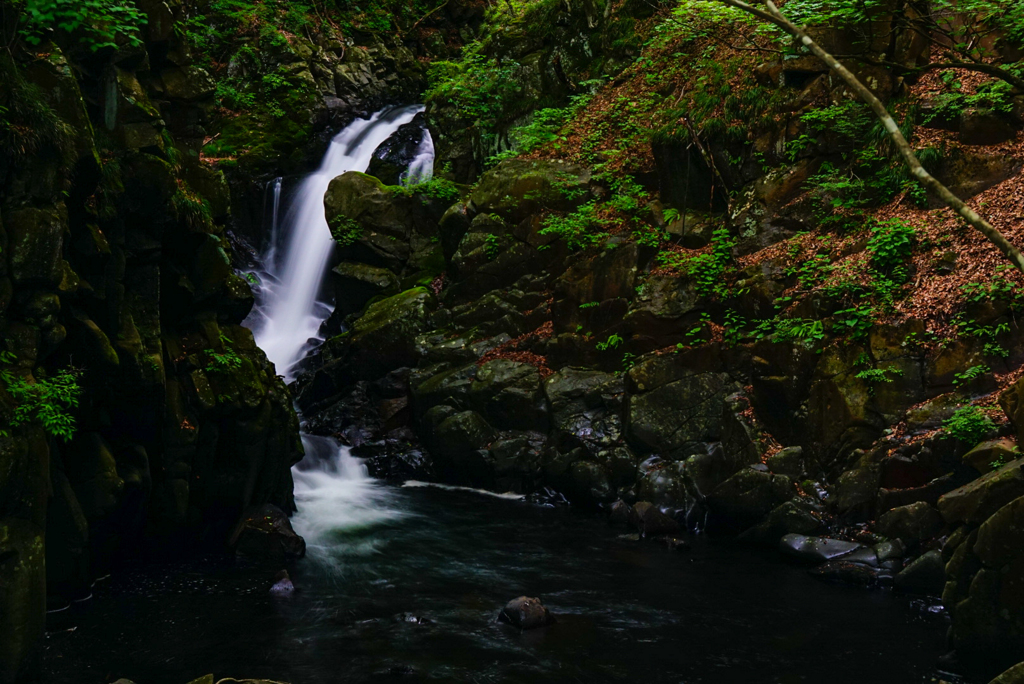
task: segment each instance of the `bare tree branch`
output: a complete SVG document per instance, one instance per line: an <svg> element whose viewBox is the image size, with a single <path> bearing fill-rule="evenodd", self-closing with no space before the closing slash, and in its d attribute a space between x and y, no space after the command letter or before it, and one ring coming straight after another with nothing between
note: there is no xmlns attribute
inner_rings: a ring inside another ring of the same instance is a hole
<svg viewBox="0 0 1024 684"><path fill-rule="evenodd" d="M788 20L771 0L766 0L767 12L751 6L740 0L720 0L728 5L759 17L774 24L796 38L842 78L850 88L866 102L881 121L916 179L953 209L971 226L980 232L1001 251L1008 260L1019 270L1024 271L1024 256L1006 237L924 169L910 145L881 101L850 71L815 42L805 31Z"/></svg>

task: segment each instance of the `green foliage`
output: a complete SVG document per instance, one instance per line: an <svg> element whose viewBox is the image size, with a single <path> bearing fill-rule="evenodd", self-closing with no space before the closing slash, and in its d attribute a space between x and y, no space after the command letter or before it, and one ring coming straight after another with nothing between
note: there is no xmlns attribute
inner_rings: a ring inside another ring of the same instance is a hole
<svg viewBox="0 0 1024 684"><path fill-rule="evenodd" d="M485 237L484 246L484 251L488 259L491 260L495 259L501 251L501 242L499 237L493 234L489 234Z"/></svg>
<svg viewBox="0 0 1024 684"><path fill-rule="evenodd" d="M23 17L22 35L26 42L34 46L40 45L45 37L57 31L71 35L80 44L94 52L104 48L116 48L118 39L123 39L128 45L137 46L143 43L138 29L147 23L147 16L130 0L26 0Z"/></svg>
<svg viewBox="0 0 1024 684"><path fill-rule="evenodd" d="M563 216L557 215L550 215L543 221L540 235L553 235L564 240L570 251L578 251L594 245L604 239L608 235L601 229L606 225L607 221L599 216L595 200L581 206L574 212Z"/></svg>
<svg viewBox="0 0 1024 684"><path fill-rule="evenodd" d="M886 220L874 221L870 229L871 235L866 248L871 257L872 265L881 272L891 272L910 257L916 237L915 228L898 217Z"/></svg>
<svg viewBox="0 0 1024 684"><path fill-rule="evenodd" d="M947 432L957 439L972 447L980 442L995 428L995 424L983 410L975 406L967 406L957 410L951 417L942 423Z"/></svg>
<svg viewBox="0 0 1024 684"><path fill-rule="evenodd" d="M595 346L598 351L605 351L618 348L625 340L617 334L612 334L603 342L597 343Z"/></svg>
<svg viewBox="0 0 1024 684"><path fill-rule="evenodd" d="M987 366L981 365L975 365L960 373L954 375L953 385L957 387L967 384L983 376L992 370Z"/></svg>
<svg viewBox="0 0 1024 684"><path fill-rule="evenodd" d="M849 334L852 340L865 339L874 325L874 320L876 313L875 308L869 304L862 304L851 308L835 312L835 330L837 334Z"/></svg>
<svg viewBox="0 0 1024 684"><path fill-rule="evenodd" d="M795 318L780 318L769 321L765 321L757 326L756 337L770 339L775 342L798 341L820 341L825 339L824 323L819 320Z"/></svg>
<svg viewBox="0 0 1024 684"><path fill-rule="evenodd" d="M666 251L657 256L659 265L679 270L689 275L694 281L697 292L703 296L714 295L722 297L730 295L722 276L732 260L732 250L737 244L730 234L728 228L720 227L713 231L710 251L693 256Z"/></svg>
<svg viewBox="0 0 1024 684"><path fill-rule="evenodd" d="M489 165L526 153L546 144L553 144L553 150L559 151L567 138L559 132L569 120L586 107L592 98L592 94L584 94L571 97L569 105L563 108L543 108L534 112L529 123L513 128L509 133L510 148L493 156L488 161Z"/></svg>
<svg viewBox="0 0 1024 684"><path fill-rule="evenodd" d="M340 247L346 247L354 243L361 238L363 234L363 230L360 224L355 220L339 214L332 217L328 224L333 238Z"/></svg>
<svg viewBox="0 0 1024 684"><path fill-rule="evenodd" d="M10 54L0 51L0 160L7 158L15 165L32 156L51 151L66 166L73 162L73 129L59 117L46 101L39 87L25 79Z"/></svg>
<svg viewBox="0 0 1024 684"><path fill-rule="evenodd" d="M510 112L519 110L517 101L521 96L521 89L515 76L517 65L513 62L500 63L495 59L484 56L481 52L482 47L478 42L465 46L460 62L438 61L433 63L428 70L428 89L424 96L426 101L438 100L450 102L459 109L461 114L477 121L486 132L492 132L493 123Z"/></svg>
<svg viewBox="0 0 1024 684"><path fill-rule="evenodd" d="M14 427L37 421L48 435L67 441L72 438L77 428L72 412L78 405L82 389L79 383L82 373L80 369L72 367L57 372L52 378L45 377L40 370L33 384L8 369L0 370L0 379L5 385L7 392L16 404L9 426ZM7 352L0 354L0 362L11 365L17 361L13 354ZM0 435L6 435L5 430L0 430Z"/></svg>
<svg viewBox="0 0 1024 684"><path fill-rule="evenodd" d="M195 229L202 229L208 226L211 220L211 212L208 202L202 197L191 189L185 181L178 179L177 188L171 199L176 216L189 227Z"/></svg>
<svg viewBox="0 0 1024 684"><path fill-rule="evenodd" d="M398 186L398 192L407 196L414 196L418 195L438 200L447 203L452 203L460 199L461 193L457 185L453 182L447 179L440 177L434 177L426 181L407 186Z"/></svg>
<svg viewBox="0 0 1024 684"><path fill-rule="evenodd" d="M233 341L221 332L220 337L220 341L223 351L218 351L212 348L204 349L204 353L207 357L207 363L204 369L208 372L221 373L227 373L241 368L242 364L242 358L230 347Z"/></svg>
<svg viewBox="0 0 1024 684"><path fill-rule="evenodd" d="M869 368L856 372L855 377L871 384L888 383L894 382L895 378L903 375L903 370L899 368Z"/></svg>

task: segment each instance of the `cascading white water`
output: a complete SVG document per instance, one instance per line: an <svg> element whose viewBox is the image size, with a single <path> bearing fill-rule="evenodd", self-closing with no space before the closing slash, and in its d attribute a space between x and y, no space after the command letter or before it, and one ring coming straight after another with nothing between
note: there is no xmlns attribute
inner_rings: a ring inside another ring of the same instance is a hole
<svg viewBox="0 0 1024 684"><path fill-rule="evenodd" d="M411 121L424 107L412 106L377 113L370 118L355 121L334 137L318 170L305 178L294 193L279 226L284 240L282 257L265 262L265 283L254 327L256 341L286 380L292 380L295 366L318 341L319 328L332 311L330 305L318 301L317 297L334 243L325 218L323 198L331 180L347 171L365 171L375 149L402 125ZM432 144L429 158L432 164Z"/></svg>
<svg viewBox="0 0 1024 684"><path fill-rule="evenodd" d="M416 156L410 164L408 171L401 176L402 184L411 185L425 182L432 179L434 154L434 146L429 130L424 129L422 139L417 149Z"/></svg>
<svg viewBox="0 0 1024 684"><path fill-rule="evenodd" d="M272 185L271 239L262 260L256 307L246 322L253 330L256 341L286 380L293 380L297 363L320 342L319 329L334 308L329 303L317 299L334 244L325 216L323 197L332 179L347 171L365 171L376 148L404 124L409 123L424 107L412 106L381 111L369 118L355 121L334 137L318 170L303 179L290 198L279 221L281 182ZM293 469L298 510L292 525L306 540L311 555L336 566L344 555L373 551L373 541L341 543L333 536L337 531L358 529L403 515L387 505L388 492L368 477L365 466L334 438L302 434L307 457ZM407 175L411 179L429 179L432 175L433 145L427 132Z"/></svg>

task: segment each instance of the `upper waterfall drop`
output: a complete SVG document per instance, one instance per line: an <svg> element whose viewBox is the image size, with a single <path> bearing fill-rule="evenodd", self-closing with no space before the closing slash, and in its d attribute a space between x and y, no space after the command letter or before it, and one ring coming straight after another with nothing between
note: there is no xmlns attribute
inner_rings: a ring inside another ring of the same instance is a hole
<svg viewBox="0 0 1024 684"><path fill-rule="evenodd" d="M267 250L257 308L246 322L253 328L256 341L286 380L292 381L297 363L310 351L310 340L317 340L320 327L333 308L317 298L334 243L325 216L323 198L332 179L348 171L365 171L375 149L401 126L409 122L424 109L421 104L380 111L368 119L358 119L334 136L318 170L303 179L285 207L285 214L279 221L275 215L273 221L284 247L279 253L274 244ZM433 159L433 146L431 142L428 150L421 148L418 158L417 180L429 178Z"/></svg>

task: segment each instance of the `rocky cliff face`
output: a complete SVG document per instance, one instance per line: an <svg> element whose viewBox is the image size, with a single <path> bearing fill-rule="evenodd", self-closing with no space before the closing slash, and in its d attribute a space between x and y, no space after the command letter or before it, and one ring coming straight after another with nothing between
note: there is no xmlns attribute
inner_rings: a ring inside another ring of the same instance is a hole
<svg viewBox="0 0 1024 684"><path fill-rule="evenodd" d="M4 31L10 46L0 58L0 415L0 681L20 681L38 665L45 609L88 593L90 584L123 555L173 556L201 549L224 550L248 514L268 505L287 512L294 509L290 468L303 455L290 393L241 323L253 305L250 284L233 269L239 235L257 241L264 179L314 166L333 129L390 103L408 102L423 87L423 69L414 57L416 42L358 42L336 30L306 30L300 38L266 19L236 27L239 18L203 3L141 2L147 22L134 42L122 36L115 47L90 48L73 32L34 47L16 38L18 12L5 7Z"/></svg>
<svg viewBox="0 0 1024 684"><path fill-rule="evenodd" d="M809 125L843 96L816 64L763 64L745 86L785 115L749 122L742 145L712 126L636 142L619 102L641 107L673 88L651 77L677 45L641 68L625 70L525 159L506 160L474 178L487 153L469 138L480 133L451 123L439 97L427 114L450 178L473 181L445 211L354 173L337 178L324 200L330 218L359 227L345 236L344 262L335 270L348 309L347 332L328 341L316 366L297 384L297 397L313 428L345 439L381 478L438 480L608 508L615 519L641 524L652 503L689 527L736 534L749 543L779 548L826 579L939 595L952 615L951 647L966 664L992 674L1024 657L1016 589L1024 582L1012 541L1020 524L1018 378L1024 351L1014 315L1018 300L995 293L1020 286L1019 275L996 270L986 248L947 217L874 185L878 199L849 201L837 180L851 139ZM979 139L967 111L953 124L922 117L921 139L950 141L936 172L965 196L1002 213L1020 186L1019 118L998 114L1003 135ZM861 67L886 99L899 91L928 107L936 98L933 80L911 85ZM784 153L788 140L813 135L811 147ZM500 56L525 66L521 55L487 44ZM1001 228L1016 236L1020 226L1003 213ZM557 54L563 45L556 40L542 54Z"/></svg>

